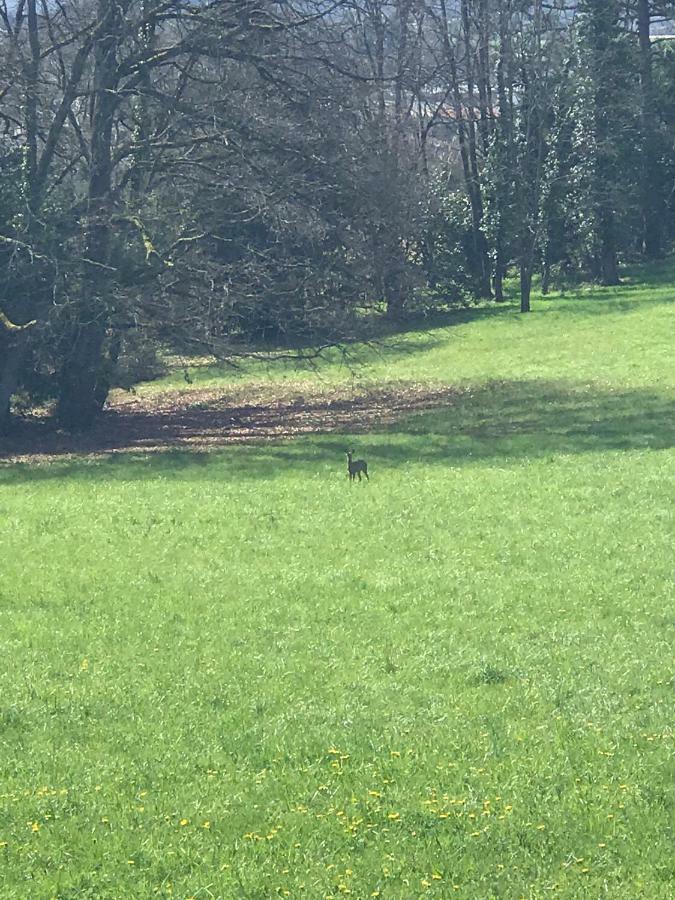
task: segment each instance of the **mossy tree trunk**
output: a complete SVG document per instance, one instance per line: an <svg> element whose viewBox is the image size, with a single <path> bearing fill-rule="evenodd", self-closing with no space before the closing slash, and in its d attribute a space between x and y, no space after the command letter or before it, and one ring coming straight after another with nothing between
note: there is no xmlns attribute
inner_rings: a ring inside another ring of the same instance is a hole
<svg viewBox="0 0 675 900"><path fill-rule="evenodd" d="M111 277L115 274L110 265L112 198L112 132L115 113L119 100L117 92L118 81L117 54L120 37L122 9L113 0L98 0L99 20L106 23L94 47L94 90L92 124L89 152L89 178L86 227L80 287L71 312L71 342L61 370L58 415L60 423L70 429L88 428L104 404L109 389L103 356L103 349L108 323L108 302Z"/></svg>

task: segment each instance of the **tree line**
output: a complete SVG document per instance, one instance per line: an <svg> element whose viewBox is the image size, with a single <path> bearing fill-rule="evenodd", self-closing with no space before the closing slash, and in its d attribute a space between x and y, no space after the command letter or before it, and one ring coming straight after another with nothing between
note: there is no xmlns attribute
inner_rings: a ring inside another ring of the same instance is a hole
<svg viewBox="0 0 675 900"><path fill-rule="evenodd" d="M542 290L582 278L617 284L621 260L663 256L675 234L675 42L659 38L657 26L675 13L673 0L87 0L0 0L0 389L0 428L9 427L12 397L28 404L54 401L58 421L67 429L91 425L126 362L154 352L211 353L227 360L261 347L315 348L364 336L378 316L395 319L482 299L503 300L506 274L518 274L522 312L529 311L533 277L541 277Z"/></svg>

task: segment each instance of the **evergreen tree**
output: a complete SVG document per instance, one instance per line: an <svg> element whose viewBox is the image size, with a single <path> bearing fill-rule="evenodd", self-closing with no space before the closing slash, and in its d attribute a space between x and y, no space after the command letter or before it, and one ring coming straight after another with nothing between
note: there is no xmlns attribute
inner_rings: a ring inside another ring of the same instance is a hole
<svg viewBox="0 0 675 900"><path fill-rule="evenodd" d="M587 196L595 238L591 261L595 276L606 285L619 284L619 254L622 247L629 245L630 236L635 234L637 198L634 172L639 171L635 137L640 132L635 93L636 81L636 64L633 45L621 24L621 5L619 0L580 0L580 63L579 76L585 87L578 97L577 116L583 127L576 136L581 165L588 165Z"/></svg>

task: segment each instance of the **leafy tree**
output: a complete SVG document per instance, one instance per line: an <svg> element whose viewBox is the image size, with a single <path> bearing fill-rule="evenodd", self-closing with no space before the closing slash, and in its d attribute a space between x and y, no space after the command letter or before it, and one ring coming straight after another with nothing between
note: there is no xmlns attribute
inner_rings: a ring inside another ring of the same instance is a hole
<svg viewBox="0 0 675 900"><path fill-rule="evenodd" d="M529 310L532 280L540 270L544 289L557 277L586 275L615 284L622 257L662 254L673 236L675 151L673 140L673 47L651 41L655 21L675 9L672 0L299 0L279 5L265 0L142 0L66 0L58 5L0 2L0 162L0 427L6 427L10 396L21 388L37 401L56 400L60 421L69 428L86 427L94 419L120 369L119 359L150 348L230 357L273 346L304 352L365 335L378 314L399 318L420 308L494 296L503 300L505 274L516 265L520 276L522 311Z"/></svg>

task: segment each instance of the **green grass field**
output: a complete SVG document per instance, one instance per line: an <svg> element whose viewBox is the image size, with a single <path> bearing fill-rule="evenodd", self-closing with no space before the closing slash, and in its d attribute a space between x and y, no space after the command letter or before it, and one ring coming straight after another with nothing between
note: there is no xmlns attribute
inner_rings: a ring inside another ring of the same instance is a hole
<svg viewBox="0 0 675 900"><path fill-rule="evenodd" d="M536 300L530 317L509 309L461 314L453 324L400 337L361 354L364 368L354 374L330 359L315 372L276 371L275 378L323 381L405 379L463 385L455 403L361 435L328 434L204 453L173 452L0 468L0 898L342 898L673 898L673 862L673 469L675 378L672 353L675 266L671 263L648 273L634 272L625 287ZM369 462L371 482L348 486L343 450L351 441ZM221 383L226 375L211 367L194 373L205 384ZM261 377L260 362L237 373L237 379Z"/></svg>

